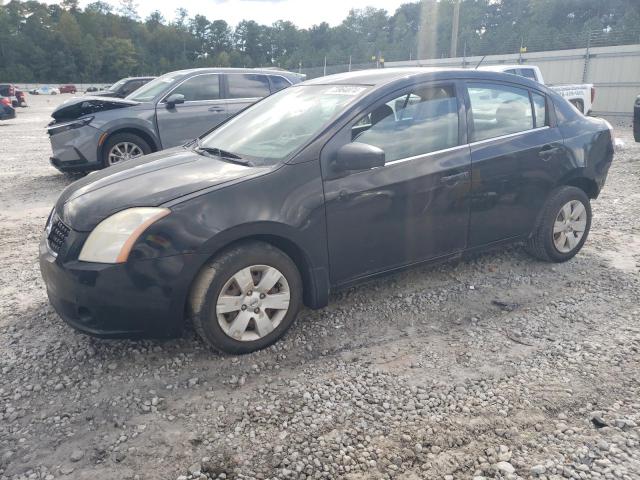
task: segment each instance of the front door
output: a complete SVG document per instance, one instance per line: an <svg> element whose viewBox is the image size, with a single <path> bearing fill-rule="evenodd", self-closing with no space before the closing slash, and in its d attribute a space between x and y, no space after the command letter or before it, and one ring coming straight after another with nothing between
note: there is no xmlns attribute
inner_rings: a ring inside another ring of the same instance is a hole
<svg viewBox="0 0 640 480"><path fill-rule="evenodd" d="M219 74L201 74L189 78L174 89L162 100L156 105L156 115L159 133L163 149L183 144L206 132L226 119L228 115L226 103L221 97L220 78ZM171 107L166 104L165 99L172 94L183 94L186 102Z"/></svg>
<svg viewBox="0 0 640 480"><path fill-rule="evenodd" d="M529 234L548 193L555 185L555 180L563 174L557 170L564 157L564 147L561 133L555 128L551 128L545 95L506 83L468 83L468 90L471 114L470 130L472 167L471 213L469 235L469 247L476 247Z"/></svg>
<svg viewBox="0 0 640 480"><path fill-rule="evenodd" d="M323 151L322 157L331 275L332 283L339 285L369 275L460 251L466 248L469 215L470 155L464 137L465 120L463 102L457 97L455 84L416 86L381 100L332 139ZM331 157L337 148L351 141L374 145L385 151L385 167L339 174L331 169Z"/></svg>

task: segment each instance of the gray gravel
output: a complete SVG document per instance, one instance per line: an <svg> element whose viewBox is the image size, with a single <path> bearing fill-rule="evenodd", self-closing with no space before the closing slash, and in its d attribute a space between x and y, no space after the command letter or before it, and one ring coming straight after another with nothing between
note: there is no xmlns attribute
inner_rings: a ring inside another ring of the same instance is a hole
<svg viewBox="0 0 640 480"><path fill-rule="evenodd" d="M1 188L0 246L0 479L264 479L383 479L640 479L640 144L633 144L628 126L617 129L627 148L617 156L601 199L595 202L593 229L584 251L568 264L552 265L532 260L517 246L462 262L412 270L333 295L330 306L320 311L304 311L286 338L268 350L241 357L222 356L208 351L190 330L174 341L99 341L74 332L62 322L48 304L36 261L38 243L48 211L60 191L75 179L48 167L49 145L44 130L50 111L62 98L30 97L31 107L19 110L17 120L0 123Z"/></svg>

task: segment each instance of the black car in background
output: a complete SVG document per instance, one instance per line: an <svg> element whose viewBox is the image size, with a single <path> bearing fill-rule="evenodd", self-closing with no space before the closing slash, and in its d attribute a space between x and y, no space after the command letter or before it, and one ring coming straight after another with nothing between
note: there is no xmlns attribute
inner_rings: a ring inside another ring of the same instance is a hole
<svg viewBox="0 0 640 480"><path fill-rule="evenodd" d="M150 77L130 77L124 78L113 84L108 89L92 93L92 96L106 97L119 98L123 98L130 94L156 77Z"/></svg>
<svg viewBox="0 0 640 480"><path fill-rule="evenodd" d="M634 137L636 142L640 142L640 96L638 96L635 102L634 107L634 114L633 127Z"/></svg>
<svg viewBox="0 0 640 480"><path fill-rule="evenodd" d="M16 117L16 111L12 104L11 98L2 96L0 96L0 120L5 120L12 119Z"/></svg>
<svg viewBox="0 0 640 480"><path fill-rule="evenodd" d="M508 74L467 70L438 70L416 68L361 71L324 77L288 87L252 105L192 143L131 160L86 177L67 187L51 212L40 247L40 265L50 301L60 316L76 329L103 337L179 335L188 314L200 336L209 344L225 352L244 353L271 345L288 330L303 303L314 309L326 306L330 292L389 272L425 262L437 262L504 243L524 242L531 255L549 262L565 262L578 253L587 239L592 219L591 202L603 188L614 153L612 128L605 120L583 116L566 100L538 82Z"/></svg>

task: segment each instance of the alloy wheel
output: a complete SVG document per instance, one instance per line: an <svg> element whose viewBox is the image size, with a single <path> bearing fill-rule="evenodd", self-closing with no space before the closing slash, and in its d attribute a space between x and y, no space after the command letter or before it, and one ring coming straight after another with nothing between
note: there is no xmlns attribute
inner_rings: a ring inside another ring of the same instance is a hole
<svg viewBox="0 0 640 480"><path fill-rule="evenodd" d="M564 205L557 214L553 230L553 239L555 248L562 253L570 253L580 242L585 233L587 222L587 212L585 207L581 201L577 200L571 200Z"/></svg>
<svg viewBox="0 0 640 480"><path fill-rule="evenodd" d="M108 157L108 164L111 165L142 156L144 153L141 148L137 145L133 143L129 142L121 142L114 145L109 152Z"/></svg>
<svg viewBox="0 0 640 480"><path fill-rule="evenodd" d="M245 342L258 340L268 335L278 327L288 312L291 294L287 280L279 270L273 267L265 265L253 265L236 272L224 285L218 297L216 305L216 316L221 329L230 337L236 340Z"/></svg>

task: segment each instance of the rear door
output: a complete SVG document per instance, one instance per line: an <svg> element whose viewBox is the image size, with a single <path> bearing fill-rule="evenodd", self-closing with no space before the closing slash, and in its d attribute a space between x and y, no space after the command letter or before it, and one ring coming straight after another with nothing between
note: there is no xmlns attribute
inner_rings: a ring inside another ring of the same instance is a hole
<svg viewBox="0 0 640 480"><path fill-rule="evenodd" d="M156 113L158 129L163 148L168 148L186 143L222 122L227 116L227 109L225 100L221 98L221 89L220 74L199 74L189 78L173 89L159 101L156 107ZM186 102L171 107L167 105L166 98L173 94L183 94Z"/></svg>
<svg viewBox="0 0 640 480"><path fill-rule="evenodd" d="M259 74L250 74L230 73L225 75L226 83L226 92L228 115L230 116L235 114L264 97L271 93L269 82L267 75Z"/></svg>
<svg viewBox="0 0 640 480"><path fill-rule="evenodd" d="M415 85L383 99L337 134L323 150L322 160L332 284L343 284L360 277L461 251L466 247L469 215L470 165L469 148L465 140L463 102L458 97L456 83ZM385 151L386 163L384 167L352 172L332 172L331 154L347 142L358 142L376 146Z"/></svg>
<svg viewBox="0 0 640 480"><path fill-rule="evenodd" d="M567 160L561 133L552 123L547 99L543 93L519 85L494 82L468 82L467 89L470 109L469 122L469 136L471 143L472 174L471 211L469 234L469 248L476 247L529 234L548 194L557 184Z"/></svg>

